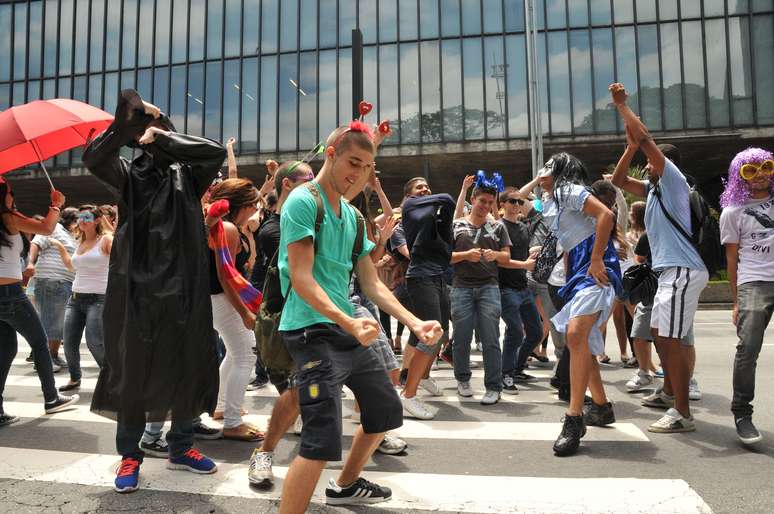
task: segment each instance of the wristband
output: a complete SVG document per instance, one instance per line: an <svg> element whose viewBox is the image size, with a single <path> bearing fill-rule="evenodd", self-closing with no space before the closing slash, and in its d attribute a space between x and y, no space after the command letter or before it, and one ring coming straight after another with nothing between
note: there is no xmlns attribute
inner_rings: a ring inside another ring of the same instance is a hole
<svg viewBox="0 0 774 514"><path fill-rule="evenodd" d="M49 207L50 210L53 209L59 212L61 212L61 211L60 207L54 206L53 205Z"/></svg>

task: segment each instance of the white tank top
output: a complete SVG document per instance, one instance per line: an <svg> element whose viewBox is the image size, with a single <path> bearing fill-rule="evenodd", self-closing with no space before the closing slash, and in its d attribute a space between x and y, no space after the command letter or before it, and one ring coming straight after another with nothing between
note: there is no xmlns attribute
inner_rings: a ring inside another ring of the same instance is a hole
<svg viewBox="0 0 774 514"><path fill-rule="evenodd" d="M101 237L90 250L82 254L78 254L77 249L72 258L72 264L76 271L75 278L72 287L72 292L87 294L105 294L106 290L109 265L109 255L105 255L101 249Z"/></svg>
<svg viewBox="0 0 774 514"><path fill-rule="evenodd" d="M22 280L21 257L21 253L23 249L22 235L18 233L14 235L6 235L12 245L10 247L4 246L0 246L0 277Z"/></svg>

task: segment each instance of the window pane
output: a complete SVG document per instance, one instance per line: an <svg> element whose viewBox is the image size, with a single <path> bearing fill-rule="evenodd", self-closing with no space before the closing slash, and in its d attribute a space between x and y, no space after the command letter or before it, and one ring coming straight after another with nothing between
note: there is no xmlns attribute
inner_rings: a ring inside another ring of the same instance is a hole
<svg viewBox="0 0 774 514"><path fill-rule="evenodd" d="M570 52L572 75L573 120L575 133L591 133L593 129L592 96L591 57L589 45L589 35L588 30L575 30L570 32Z"/></svg>
<svg viewBox="0 0 774 514"><path fill-rule="evenodd" d="M701 2L696 0L680 0L681 16L683 18L690 18L699 17L701 14Z"/></svg>
<svg viewBox="0 0 774 514"><path fill-rule="evenodd" d="M774 10L774 0L752 0L752 12L759 12L770 11Z"/></svg>
<svg viewBox="0 0 774 514"><path fill-rule="evenodd" d="M27 32L26 28L27 24L27 3L16 3L14 6L14 56L13 75L14 79L24 80L26 69L26 40ZM5 59L10 54L5 54Z"/></svg>
<svg viewBox="0 0 774 514"><path fill-rule="evenodd" d="M342 46L346 46L351 45L352 39L352 30L356 28L356 22L357 8L355 4L356 0L339 0L339 44Z"/></svg>
<svg viewBox="0 0 774 514"><path fill-rule="evenodd" d="M679 58L668 58L662 60L664 107L665 129L683 129L682 82ZM661 25L661 38L662 56L679 56L680 48L677 22Z"/></svg>
<svg viewBox="0 0 774 514"><path fill-rule="evenodd" d="M123 13L122 57L121 68L134 67L136 57L135 52L137 32L137 0L124 0ZM80 19L80 12L78 16Z"/></svg>
<svg viewBox="0 0 774 514"><path fill-rule="evenodd" d="M569 81L567 41L565 33L548 33L548 55L550 66L548 66L550 90L551 112L551 130L553 134L566 133L571 131L570 114L570 92Z"/></svg>
<svg viewBox="0 0 774 514"><path fill-rule="evenodd" d="M419 142L419 98L418 67L418 49L415 43L400 45L400 73L401 111L400 142L405 143L414 143Z"/></svg>
<svg viewBox="0 0 774 514"><path fill-rule="evenodd" d="M563 28L567 26L566 11L565 0L546 0L546 9L548 24L548 28Z"/></svg>
<svg viewBox="0 0 774 514"><path fill-rule="evenodd" d="M42 2L32 2L30 5L30 12L29 16L30 20L29 41L29 63L28 78L37 78L41 76L41 68L42 16ZM1 55L9 55L6 53Z"/></svg>
<svg viewBox="0 0 774 514"><path fill-rule="evenodd" d="M437 0L419 0L419 6L420 12L419 16L420 30L420 38L434 38L438 37L439 31L439 21L438 4Z"/></svg>
<svg viewBox="0 0 774 514"><path fill-rule="evenodd" d="M417 0L399 0L400 36L400 40L413 40L418 38L417 9Z"/></svg>
<svg viewBox="0 0 774 514"><path fill-rule="evenodd" d="M463 136L462 123L462 106L461 85L462 81L461 68L461 53L460 42L456 40L443 40L442 45L442 60L443 78L442 83L443 103L442 110L443 134L445 140L461 140Z"/></svg>
<svg viewBox="0 0 774 514"><path fill-rule="evenodd" d="M710 112L710 127L723 127L729 125L728 83L727 78L726 44L725 23L723 19L707 20L705 23L708 89Z"/></svg>
<svg viewBox="0 0 774 514"><path fill-rule="evenodd" d="M339 51L338 64L339 69L338 110L338 119L337 124L340 125L347 123L354 118L352 102L352 70L351 49L342 49Z"/></svg>
<svg viewBox="0 0 774 514"><path fill-rule="evenodd" d="M213 59L220 58L223 54L223 43L222 39L223 33L223 17L224 9L223 0L209 0L207 6L207 18L206 22L207 26L207 59ZM192 33L191 38L199 37L199 39L204 39L199 35ZM275 30L271 33L276 35ZM201 22L204 23L204 18Z"/></svg>
<svg viewBox="0 0 774 514"><path fill-rule="evenodd" d="M397 45L383 45L379 47L379 76L380 88L379 111L379 119L389 119L392 123L394 133L392 141L400 141L400 127L398 121L398 70ZM321 131L321 135L325 134Z"/></svg>
<svg viewBox="0 0 774 514"><path fill-rule="evenodd" d="M613 34L611 29L593 29L592 34L592 40L594 75L594 109L596 128L597 133L615 132L616 128L617 111L609 104L611 103L608 86L615 81L613 51Z"/></svg>
<svg viewBox="0 0 774 514"><path fill-rule="evenodd" d="M117 104L118 94L118 73L109 73L105 75L104 94L104 110L110 113L114 113Z"/></svg>
<svg viewBox="0 0 774 514"><path fill-rule="evenodd" d="M442 0L441 17L441 30L443 36L456 36L460 35L460 9L459 0Z"/></svg>
<svg viewBox="0 0 774 514"><path fill-rule="evenodd" d="M463 35L472 35L481 34L481 7L480 0L461 0L462 14L462 27Z"/></svg>
<svg viewBox="0 0 774 514"><path fill-rule="evenodd" d="M190 29L188 30L189 60L192 61L204 59L204 49L205 41L209 41L209 37L205 39L205 15L207 15L205 4L205 0L190 0L191 5L190 14ZM219 30L219 18L215 17L208 21L213 25L218 25L217 30ZM209 5L217 5L219 2L212 0ZM215 29L216 27L208 25L207 30ZM220 47L219 39L216 47Z"/></svg>
<svg viewBox="0 0 774 514"><path fill-rule="evenodd" d="M194 135L203 135L203 129L204 91L204 65L200 63L190 65L189 69L188 84L188 96L187 107L188 111L187 120L186 133Z"/></svg>
<svg viewBox="0 0 774 514"><path fill-rule="evenodd" d="M337 111L336 68L336 54L335 50L327 50L319 53L319 130L320 138L324 141L328 136L336 127ZM383 94L381 103L384 103L385 99ZM390 118L396 120L397 116ZM394 70L392 73L396 74Z"/></svg>
<svg viewBox="0 0 774 514"><path fill-rule="evenodd" d="M319 32L320 46L329 48L336 46L337 36L337 22L336 13L337 11L336 0L319 0L320 9L320 13L324 13L319 18Z"/></svg>
<svg viewBox="0 0 774 514"><path fill-rule="evenodd" d="M279 146L280 150L295 150L298 146L296 142L296 127L298 127L296 120L296 103L300 94L297 87L293 85L294 81L298 85L297 79L296 66L296 54L285 54L280 57L279 91L280 95L279 99L280 103L279 108L281 115L279 127ZM285 7L285 2L282 2L282 6Z"/></svg>
<svg viewBox="0 0 774 514"><path fill-rule="evenodd" d="M482 50L480 39L464 39L463 45L464 100L465 116L464 136L466 140L484 139L484 108Z"/></svg>
<svg viewBox="0 0 774 514"><path fill-rule="evenodd" d="M573 27L583 27L588 25L588 0L577 0L572 2L568 2L570 26Z"/></svg>
<svg viewBox="0 0 774 514"><path fill-rule="evenodd" d="M610 0L590 0L591 16L592 25L609 25L611 22L611 15Z"/></svg>
<svg viewBox="0 0 774 514"><path fill-rule="evenodd" d="M317 57L315 52L305 52L300 54L300 73L298 85L302 93L300 97L299 136L299 145L301 149L310 149L318 142L317 139L317 68L316 61ZM374 50L373 47L367 50ZM369 76L375 76L375 70L374 74Z"/></svg>
<svg viewBox="0 0 774 514"><path fill-rule="evenodd" d="M724 16L724 8L725 0L703 0L704 4L704 16L708 17L711 16Z"/></svg>
<svg viewBox="0 0 774 514"><path fill-rule="evenodd" d="M637 78L637 56L635 50L634 28L630 27L615 28L615 35L617 74L616 81L624 84L630 96L629 104L633 110L639 113L640 109L640 102Z"/></svg>
<svg viewBox="0 0 774 514"><path fill-rule="evenodd" d="M705 103L705 92L704 70L702 48L703 48L700 22L691 21L681 23L683 42L682 50L683 54L684 94L687 115L686 124L687 128L702 128L706 126Z"/></svg>
<svg viewBox="0 0 774 514"><path fill-rule="evenodd" d="M0 84L0 111L5 110L10 107L10 88L8 84ZM10 14L8 18L10 22Z"/></svg>
<svg viewBox="0 0 774 514"><path fill-rule="evenodd" d="M11 19L12 5L0 5L0 55L5 56L9 56L11 51L11 38L13 33L10 29L12 20ZM6 81L10 80L10 59L6 57L0 60L0 81ZM6 103L7 99L8 90L6 87Z"/></svg>
<svg viewBox="0 0 774 514"><path fill-rule="evenodd" d="M260 54L272 53L277 51L277 22L279 14L278 9L278 0L263 0L262 5L261 24L262 22ZM320 20L321 25L324 20Z"/></svg>
<svg viewBox="0 0 774 514"><path fill-rule="evenodd" d="M421 123L421 142L435 142L441 140L440 99L440 79L439 66L440 62L439 45L437 41L422 42L420 48L421 56L421 106L422 110Z"/></svg>
<svg viewBox="0 0 774 514"><path fill-rule="evenodd" d="M185 61L187 48L187 29L186 25L187 19L187 0L174 0L173 6L172 35L172 62L177 63Z"/></svg>
<svg viewBox="0 0 774 514"><path fill-rule="evenodd" d="M505 0L505 30L509 32L521 31L525 31L524 20L524 9L523 0Z"/></svg>
<svg viewBox="0 0 774 514"><path fill-rule="evenodd" d="M140 0L140 18L138 42L139 43L138 54L138 66L150 66L152 62L153 50L153 23L149 20L153 20L154 14L153 15L154 4L153 0ZM94 45L94 40L92 35L92 45ZM94 27L92 24L92 31L94 31Z"/></svg>
<svg viewBox="0 0 774 514"><path fill-rule="evenodd" d="M169 64L169 56L170 52L169 48L170 34L170 18L171 0L156 0L156 31L155 54L155 64Z"/></svg>
<svg viewBox="0 0 774 514"><path fill-rule="evenodd" d="M542 131L544 135L549 134L550 123L549 122L550 111L549 106L549 96L551 86L549 82L547 66L538 64L537 71L538 89L537 87L538 100L540 104L541 122ZM547 63L546 34L542 32L536 39L537 43L536 54L536 59L537 63Z"/></svg>
<svg viewBox="0 0 774 514"><path fill-rule="evenodd" d="M172 67L171 75L170 102L169 116L172 122L178 131L183 131L185 123L185 106L188 98L185 86L185 67L181 65Z"/></svg>
<svg viewBox="0 0 774 514"><path fill-rule="evenodd" d="M632 0L613 0L614 20L616 24L631 23L634 21L634 16ZM694 2L697 0L689 0Z"/></svg>
<svg viewBox="0 0 774 514"><path fill-rule="evenodd" d="M82 77L76 77L73 81L73 92L72 99L79 100L77 101L85 102L87 97L87 86L86 77L80 76Z"/></svg>
<svg viewBox="0 0 774 514"><path fill-rule="evenodd" d="M265 56L261 58L260 123L260 135L259 142L261 151L267 151L271 152L276 151L277 137L277 113L276 109L277 97L277 56ZM266 15L262 19L267 20Z"/></svg>
<svg viewBox="0 0 774 514"><path fill-rule="evenodd" d="M506 37L506 59L507 63L506 74L508 97L508 137L525 137L529 135L529 115L527 87L527 73L525 39L523 35Z"/></svg>
<svg viewBox="0 0 774 514"><path fill-rule="evenodd" d="M741 18L734 17L729 19L729 42L731 70L731 81L734 124L739 125L751 124L753 120L752 83L749 32L749 23L747 17Z"/></svg>
<svg viewBox="0 0 774 514"><path fill-rule="evenodd" d="M298 24L298 0L283 0L280 5L281 10L280 31L280 51L286 51L293 50L297 48ZM314 23L308 23L311 25Z"/></svg>
<svg viewBox="0 0 774 514"><path fill-rule="evenodd" d="M104 27L105 16L104 9L104 0L91 0L91 16L89 24L91 32L89 39L90 49L89 62L89 71L92 72L103 70L103 61L102 57L103 51Z"/></svg>
<svg viewBox="0 0 774 514"><path fill-rule="evenodd" d="M494 33L501 33L503 30L503 25L502 0L483 0L484 24L484 32L489 34Z"/></svg>
<svg viewBox="0 0 774 514"><path fill-rule="evenodd" d="M397 19L396 15L397 9L397 0L381 0L378 2L379 10L379 42L392 42L397 40Z"/></svg>
<svg viewBox="0 0 774 514"><path fill-rule="evenodd" d="M74 4L73 0L61 0L59 20L59 74L70 74L72 66L72 47L73 25L73 14ZM18 22L18 10L17 12L17 24ZM116 44L118 39L116 35Z"/></svg>
<svg viewBox="0 0 774 514"><path fill-rule="evenodd" d="M534 26L539 30L545 29L545 0L536 0L534 3L534 11L535 21Z"/></svg>
<svg viewBox="0 0 774 514"><path fill-rule="evenodd" d="M222 114L223 118L222 129L222 140L225 141L230 137L234 137L239 140L239 105L241 93L239 88L240 76L240 60L229 60L224 63L223 94L223 107ZM241 142L237 141L240 154L242 150Z"/></svg>
<svg viewBox="0 0 774 514"><path fill-rule="evenodd" d="M58 52L57 46L58 42L57 36L58 18L58 0L46 0L45 9L45 24L44 39L45 37L44 75L48 77L57 75L56 61ZM12 6L7 4L7 12L1 17L6 20L10 27L10 14ZM4 28L10 45L10 39L12 36L11 28ZM10 55L10 46L3 55Z"/></svg>
<svg viewBox="0 0 774 514"><path fill-rule="evenodd" d="M301 30L301 49L315 49L317 45L317 28L316 23L304 23L307 19L315 20L317 17L317 0L301 0L301 19L303 30Z"/></svg>
<svg viewBox="0 0 774 514"><path fill-rule="evenodd" d="M154 90L152 102L159 107L162 112L169 113L169 108L168 98L169 96L169 78L170 70L168 66L166 66L154 69ZM106 95L108 94L106 89Z"/></svg>
<svg viewBox="0 0 774 514"><path fill-rule="evenodd" d="M258 58L250 58L243 61L242 80L241 84L242 110L240 151L243 153L249 151L254 152L258 150L258 139L257 135L258 115Z"/></svg>
<svg viewBox="0 0 774 514"><path fill-rule="evenodd" d="M142 98L149 102L152 97L152 84L151 69L147 68L145 69L141 69L137 71L137 85L136 89Z"/></svg>
<svg viewBox="0 0 774 514"><path fill-rule="evenodd" d="M363 36L363 40L365 44L375 43L377 39L377 4L376 0L360 0L359 7L359 26Z"/></svg>
<svg viewBox="0 0 774 514"><path fill-rule="evenodd" d="M774 124L774 97L771 93L774 89L774 69L771 65L774 60L774 15L754 16L753 21L752 39L755 51L755 75L757 110L757 121L759 125Z"/></svg>
<svg viewBox="0 0 774 514"><path fill-rule="evenodd" d="M639 65L640 77L640 115L644 123L652 130L660 130L662 126L661 114L660 81L657 29L655 25L639 26L638 37Z"/></svg>
<svg viewBox="0 0 774 514"><path fill-rule="evenodd" d="M232 57L240 55L240 44L242 17L241 6L242 0L226 0L226 5L225 44L225 57ZM293 2L283 1L283 9L285 4L296 3ZM294 48L295 46L295 37L294 39Z"/></svg>
<svg viewBox="0 0 774 514"><path fill-rule="evenodd" d="M222 95L221 86L221 62L208 62L206 65L205 75L206 85L206 96L204 108L204 136L214 140L221 140L220 128L221 104Z"/></svg>
<svg viewBox="0 0 774 514"><path fill-rule="evenodd" d="M651 22L656 21L656 0L636 0L637 18L638 22Z"/></svg>
<svg viewBox="0 0 774 514"><path fill-rule="evenodd" d="M41 90L41 82L38 80L33 80L28 82L27 102L29 102L40 99Z"/></svg>
<svg viewBox="0 0 774 514"><path fill-rule="evenodd" d="M728 5L728 14L747 14L749 7L749 0L729 0Z"/></svg>
<svg viewBox="0 0 774 514"><path fill-rule="evenodd" d="M255 55L258 51L258 38L260 23L260 0L244 0L243 35L243 47L242 52L246 55Z"/></svg>
<svg viewBox="0 0 774 514"><path fill-rule="evenodd" d="M375 119L379 119L378 107L377 102L379 85L376 79L378 77L377 54L377 49L374 45L370 47L364 47L363 52L363 66L364 82L363 86L364 90L364 99L374 104L376 109L372 115Z"/></svg>
<svg viewBox="0 0 774 514"><path fill-rule="evenodd" d="M497 139L505 137L506 110L505 77L505 67L503 51L503 41L501 37L487 37L484 41L484 46L485 65L484 69L485 79L486 123L488 139Z"/></svg>
<svg viewBox="0 0 774 514"><path fill-rule="evenodd" d="M668 20L676 20L678 17L678 3L674 0L659 0L659 17L661 21Z"/></svg>

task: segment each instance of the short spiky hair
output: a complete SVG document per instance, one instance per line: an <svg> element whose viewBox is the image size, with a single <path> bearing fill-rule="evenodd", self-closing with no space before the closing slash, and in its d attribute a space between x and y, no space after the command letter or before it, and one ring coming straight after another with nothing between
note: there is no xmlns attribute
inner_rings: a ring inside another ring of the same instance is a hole
<svg viewBox="0 0 774 514"><path fill-rule="evenodd" d="M373 141L373 134L368 126L360 121L354 120L347 125L341 126L334 130L328 137L326 141L326 147L334 147L338 153L342 153L354 145L375 154L375 149Z"/></svg>
<svg viewBox="0 0 774 514"><path fill-rule="evenodd" d="M745 180L740 176L740 172L742 165L752 163L759 164L766 160L774 160L774 155L769 151L759 148L751 147L738 153L731 162L729 168L727 178L724 180L725 188L720 197L720 203L723 208L743 205L750 197L750 192L749 187ZM774 195L774 180L770 180L769 189L770 194Z"/></svg>

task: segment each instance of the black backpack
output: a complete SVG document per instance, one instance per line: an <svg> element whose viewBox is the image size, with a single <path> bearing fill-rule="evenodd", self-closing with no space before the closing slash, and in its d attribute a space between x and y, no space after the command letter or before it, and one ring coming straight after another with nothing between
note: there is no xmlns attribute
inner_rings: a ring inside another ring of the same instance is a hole
<svg viewBox="0 0 774 514"><path fill-rule="evenodd" d="M278 330L281 314L292 284L290 284L286 294L282 295L278 265L279 250L277 250L268 265L262 291L263 297L256 321L255 330L255 337L262 361L267 370L290 373L293 368L293 361L285 347L281 335ZM365 221L361 213L355 208L357 220L357 233L352 252L352 270L354 270L358 259L363 247L363 239L365 231ZM324 216L324 209L322 199L319 191L313 183L308 183L303 186L307 188L314 198L316 203L315 235L319 234ZM317 249L317 237L315 237L315 254Z"/></svg>
<svg viewBox="0 0 774 514"><path fill-rule="evenodd" d="M691 188L689 195L689 202L691 218L692 235L688 234L678 222L672 217L663 204L660 192L660 188L656 185L654 193L666 217L682 236L694 246L705 265L709 274L712 275L726 266L725 257L720 238L720 231L718 222L711 214L710 208L707 202L695 188Z"/></svg>

